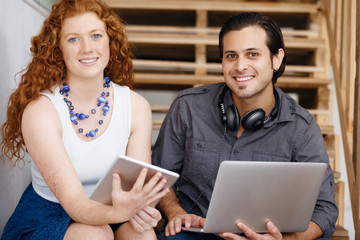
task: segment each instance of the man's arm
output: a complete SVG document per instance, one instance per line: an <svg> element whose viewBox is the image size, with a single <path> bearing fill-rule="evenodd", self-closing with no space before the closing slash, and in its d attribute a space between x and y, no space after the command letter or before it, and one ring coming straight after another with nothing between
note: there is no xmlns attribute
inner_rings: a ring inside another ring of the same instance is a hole
<svg viewBox="0 0 360 240"><path fill-rule="evenodd" d="M322 237L323 234L322 231L319 226L315 223L311 221L308 228L305 232L299 232L288 234L284 234L283 237L284 240L305 240L316 239Z"/></svg>
<svg viewBox="0 0 360 240"><path fill-rule="evenodd" d="M186 214L186 212L180 205L177 200L174 190L171 188L170 187L170 192L165 195L159 202L157 206L162 213L166 216L168 220L172 219L175 215L182 214Z"/></svg>
<svg viewBox="0 0 360 240"><path fill-rule="evenodd" d="M180 232L183 224L185 227L189 227L193 226L196 227L203 226L205 222L204 218L192 214L188 214L180 205L177 200L174 190L170 188L170 192L161 199L157 206L160 210L168 219L168 223L165 229L165 236L175 235L175 234Z"/></svg>
<svg viewBox="0 0 360 240"><path fill-rule="evenodd" d="M325 162L328 166L318 197L311 220L313 222L322 230L322 238L330 238L335 230L335 225L338 214L338 209L335 202L334 195L335 197L334 178L332 170L329 164L329 160L321 131L314 118L312 117L309 127L304 129L303 134L299 134L296 142L300 144L295 144L294 151L295 161L302 162Z"/></svg>

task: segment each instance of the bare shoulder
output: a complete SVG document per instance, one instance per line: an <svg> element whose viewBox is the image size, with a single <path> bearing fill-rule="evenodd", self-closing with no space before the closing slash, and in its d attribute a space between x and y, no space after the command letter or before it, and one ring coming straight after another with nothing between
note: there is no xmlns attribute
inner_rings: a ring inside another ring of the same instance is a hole
<svg viewBox="0 0 360 240"><path fill-rule="evenodd" d="M54 108L51 102L48 98L44 96L40 96L40 97L28 103L24 110L23 117L23 118L32 117L36 117L37 115L41 115L49 112L47 111L50 110Z"/></svg>
<svg viewBox="0 0 360 240"><path fill-rule="evenodd" d="M22 118L22 131L28 131L32 132L31 128L32 129L36 129L37 127L46 128L51 127L54 129L60 130L61 126L60 120L54 106L48 98L44 96L40 96L40 97L32 101L25 107Z"/></svg>
<svg viewBox="0 0 360 240"><path fill-rule="evenodd" d="M150 111L150 105L149 103L144 97L132 90L130 90L130 97L132 109L137 111L139 110L146 111Z"/></svg>

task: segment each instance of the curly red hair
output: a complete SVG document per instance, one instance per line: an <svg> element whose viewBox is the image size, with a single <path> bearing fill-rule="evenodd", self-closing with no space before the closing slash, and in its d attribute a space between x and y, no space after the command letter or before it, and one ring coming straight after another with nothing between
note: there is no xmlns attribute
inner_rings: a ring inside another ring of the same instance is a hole
<svg viewBox="0 0 360 240"><path fill-rule="evenodd" d="M14 166L24 161L25 151L26 151L23 138L21 132L21 121L23 112L28 103L36 99L40 96L40 92L47 90L52 91L52 87L66 77L66 68L62 53L59 47L62 24L66 18L73 17L88 12L93 12L105 23L107 33L109 37L110 58L107 66L104 71L104 75L110 77L115 83L133 88L132 55L124 29L123 22L118 15L113 12L107 5L100 0L63 0L53 5L51 13L44 22L39 34L31 39L31 46L32 60L24 71L17 89L10 96L7 108L7 119L1 128L1 134L2 138L1 147L2 152L1 157L4 161L6 157L12 162Z"/></svg>

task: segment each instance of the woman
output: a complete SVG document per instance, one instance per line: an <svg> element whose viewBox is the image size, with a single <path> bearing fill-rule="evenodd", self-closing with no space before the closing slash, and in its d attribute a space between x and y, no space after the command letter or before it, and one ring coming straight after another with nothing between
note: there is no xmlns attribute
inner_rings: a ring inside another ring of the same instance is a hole
<svg viewBox="0 0 360 240"><path fill-rule="evenodd" d="M161 217L159 212L149 204L165 195L169 189L163 189L165 182L158 173L149 182L144 183L147 170L143 169L131 191L122 191L120 175L113 175L112 207L93 201L88 198L98 180L104 175L106 170L117 155L124 154L147 162L151 162L151 110L146 100L130 89L133 81L131 55L121 20L101 0L63 0L54 5L39 34L33 38L31 50L33 57L21 79L19 86L10 97L7 113L7 120L1 128L2 138L2 156L15 160L15 165L24 160L22 153L26 150L31 158L32 182L25 191L15 211L5 227L2 239L156 239L153 229Z"/></svg>

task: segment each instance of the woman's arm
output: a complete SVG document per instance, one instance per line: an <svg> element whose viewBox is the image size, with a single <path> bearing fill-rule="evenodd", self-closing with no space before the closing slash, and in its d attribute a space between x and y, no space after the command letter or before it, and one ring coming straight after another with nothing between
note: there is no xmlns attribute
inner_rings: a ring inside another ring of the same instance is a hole
<svg viewBox="0 0 360 240"><path fill-rule="evenodd" d="M149 163L151 163L151 145L152 123L152 114L150 106L146 99L140 95L133 91L130 91L131 107L131 130L127 148L126 153L127 156Z"/></svg>
<svg viewBox="0 0 360 240"><path fill-rule="evenodd" d="M130 91L131 105L131 131L126 153L126 155L145 162L151 163L151 145L152 123L152 114L150 106L146 99L140 95L133 91ZM131 226L134 230L138 232L142 232L151 229L156 226L158 222L161 218L160 212L152 207L148 206L139 212L129 221Z"/></svg>
<svg viewBox="0 0 360 240"><path fill-rule="evenodd" d="M60 203L73 220L79 222L89 224L98 224L115 223L127 221L143 208L153 201L163 196L167 192L159 191L165 182L160 181L160 176L157 176L148 183L144 185L146 171L139 175L136 188L128 192L123 192L121 188L119 175L114 177L113 186L113 206L109 206L90 200L85 193L81 183L70 159L62 142L62 131L61 124L56 111L49 99L43 96L27 105L24 112L22 120L22 132L27 149L45 181Z"/></svg>

